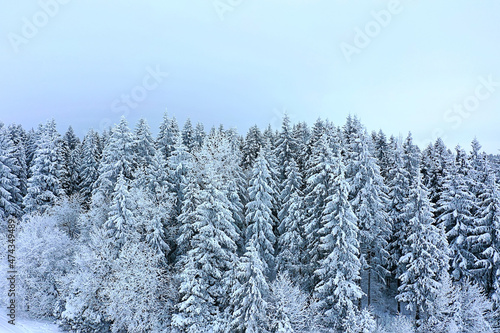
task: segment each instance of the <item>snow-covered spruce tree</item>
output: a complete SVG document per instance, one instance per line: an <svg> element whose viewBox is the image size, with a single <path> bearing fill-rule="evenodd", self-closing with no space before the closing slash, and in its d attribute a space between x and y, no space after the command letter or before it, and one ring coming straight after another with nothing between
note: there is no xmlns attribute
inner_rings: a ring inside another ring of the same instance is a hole
<svg viewBox="0 0 500 333"><path fill-rule="evenodd" d="M0 218L3 222L8 216L20 216L21 214L20 197L21 199L20 182L16 173L18 170L15 157L15 148L7 133L6 129L3 126L0 130Z"/></svg>
<svg viewBox="0 0 500 333"><path fill-rule="evenodd" d="M466 177L459 169L457 164L453 163L445 173L443 188L438 205L438 210L440 214L438 222L445 230L449 244L451 263L451 276L456 281L460 281L466 277L471 277L471 270L474 266L477 260L471 251L472 246L471 242L471 238L474 227L474 219L472 215L472 211L474 206L474 200L469 188Z"/></svg>
<svg viewBox="0 0 500 333"><path fill-rule="evenodd" d="M27 192L28 170L26 158L26 144L28 139L26 131L19 125L12 124L8 126L8 133L11 140L15 148L13 153L14 163L18 168L11 168L13 173L16 175L19 180L19 194L18 198L16 202L21 208L22 206L23 199Z"/></svg>
<svg viewBox="0 0 500 333"><path fill-rule="evenodd" d="M194 131L190 118L188 118L184 124L184 125L181 132L181 136L182 142L187 149L187 151L192 153L194 148L196 147L196 144L194 136Z"/></svg>
<svg viewBox="0 0 500 333"><path fill-rule="evenodd" d="M175 234L176 239L175 248L176 246L174 255L176 259L185 259L187 253L191 248L191 241L196 231L194 226L199 217L197 208L200 204L200 185L193 175L189 175L184 178L184 182L182 185L184 189L184 199L182 203L182 212L178 217L178 221L179 227ZM178 260L177 266L182 267L183 263Z"/></svg>
<svg viewBox="0 0 500 333"><path fill-rule="evenodd" d="M145 170L151 163L156 151L155 146L154 140L151 134L149 126L147 122L144 118L141 118L137 124L134 134L132 148L134 154L135 160L135 168Z"/></svg>
<svg viewBox="0 0 500 333"><path fill-rule="evenodd" d="M163 157L167 160L170 156L178 139L179 135L179 128L175 116L171 119L168 118L168 115L165 111L162 122L160 125L159 132L155 143L156 145L156 149L160 151L163 155Z"/></svg>
<svg viewBox="0 0 500 333"><path fill-rule="evenodd" d="M191 239L191 248L182 260L183 264L179 276L181 283L180 290L181 302L177 305L178 311L175 321L181 325L180 329L190 332L202 331L208 325L212 324L220 310L220 305L226 301L228 291L225 286L228 273L236 262L236 241L238 234L229 208L229 203L223 192L218 189L217 184L207 183L200 192L200 199L201 203L197 208L198 218L193 227L198 231Z"/></svg>
<svg viewBox="0 0 500 333"><path fill-rule="evenodd" d="M223 159L228 148L228 143L223 136L214 135L207 138L201 151L196 154L197 165L193 172L200 185L199 196L200 203L196 208L196 219L193 224L193 228L196 232L190 242L190 249L181 260L182 264L180 268L180 291L181 301L178 305L173 325L182 330L189 332L197 332L208 330L222 310L222 305L227 303L229 294L230 278L229 274L237 259L236 255L237 245L240 236L231 211L232 206L225 191L225 173L228 163L237 163L237 159L233 162L228 155Z"/></svg>
<svg viewBox="0 0 500 333"><path fill-rule="evenodd" d="M400 143L395 140L392 157L391 166L388 173L389 183L388 181L389 193L389 208L388 213L392 223L392 233L389 239L387 249L390 254L388 267L392 274L391 278L396 280L397 286L396 291L399 286L400 280L396 278L401 275L404 270L405 265L400 263L400 258L402 257L406 234L406 221L403 215L404 209L408 199L410 184L412 184L412 180L409 173L404 166L403 151ZM397 312L401 314L400 302L398 302Z"/></svg>
<svg viewBox="0 0 500 333"><path fill-rule="evenodd" d="M38 212L42 213L54 205L58 198L64 195L60 180L63 168L61 152L59 148L59 135L55 128L55 122L51 121L46 124L36 143L36 149L30 170L30 177L28 181L28 189L26 197L24 199L25 213Z"/></svg>
<svg viewBox="0 0 500 333"><path fill-rule="evenodd" d="M134 141L126 120L123 116L120 123L114 127L102 153L99 169L99 176L95 184L95 188L93 192L93 196L98 194L105 198L110 198L118 178L120 174L129 181L133 179L133 173L135 169L135 165L133 147Z"/></svg>
<svg viewBox="0 0 500 333"><path fill-rule="evenodd" d="M375 134L373 139L374 145L374 155L377 159L380 167L380 173L384 180L388 181L389 177L389 170L391 169L392 157L392 153L391 148L387 140L385 133L380 129L379 132Z"/></svg>
<svg viewBox="0 0 500 333"><path fill-rule="evenodd" d="M479 196L480 202L478 211L476 227L471 238L471 242L476 246L482 250L476 265L475 275L481 278L479 281L487 293L495 303L496 307L500 308L500 193L494 172L489 172L485 183L484 192Z"/></svg>
<svg viewBox="0 0 500 333"><path fill-rule="evenodd" d="M269 332L269 324L267 315L267 311L269 294L269 287L265 276L267 268L265 263L261 258L259 251L254 245L256 239L249 239L245 254L238 260L235 276L236 280L232 288L229 307L232 311L231 316L231 331L248 333Z"/></svg>
<svg viewBox="0 0 500 333"><path fill-rule="evenodd" d="M277 272L286 272L296 281L301 280L302 268L302 262L304 241L303 237L304 219L304 208L302 193L300 189L302 188L302 178L297 165L293 159L287 168L286 177L280 197L283 203L278 216L280 223L278 230L279 232L277 262Z"/></svg>
<svg viewBox="0 0 500 333"><path fill-rule="evenodd" d="M246 221L248 226L246 230L246 236L247 242L251 242L262 259L264 263L264 271L267 275L274 269L275 261L274 245L276 241L276 237L273 231L273 227L276 222L272 214L272 210L276 195L270 185L272 178L269 169L269 164L265 157L263 152L261 151L258 156L253 168L248 191L249 195L249 201L246 206Z"/></svg>
<svg viewBox="0 0 500 333"><path fill-rule="evenodd" d="M70 196L78 192L79 188L79 154L74 153L80 145L80 140L75 134L72 127L70 125L68 129L64 135L61 140L61 147L63 167L63 174L61 178L61 186L65 191L66 195Z"/></svg>
<svg viewBox="0 0 500 333"><path fill-rule="evenodd" d="M242 160L242 165L244 169L249 170L251 169L260 151L264 144L264 140L261 132L259 128L255 125L250 127L247 133L243 147L242 152L243 155Z"/></svg>
<svg viewBox="0 0 500 333"><path fill-rule="evenodd" d="M389 255L386 249L388 240L392 226L386 211L388 204L387 194L389 191L384 183L384 179L380 174L380 169L370 151L370 143L368 137L365 132L364 136L360 134L360 142L356 143L357 155L354 155L355 159L350 160L348 164L349 169L354 172L349 180L350 186L350 200L354 213L358 219L359 237L361 254L362 272L367 275L364 279L363 288L366 284L367 305L370 306L372 298L372 282L385 282L385 277L389 274L386 268Z"/></svg>
<svg viewBox="0 0 500 333"><path fill-rule="evenodd" d="M308 126L305 122L301 122L294 125L293 130L293 138L297 145L297 152L296 161L300 172L303 173L305 172L305 167L307 160L306 151L307 153L307 144L309 140L310 136L310 131Z"/></svg>
<svg viewBox="0 0 500 333"><path fill-rule="evenodd" d="M304 226L306 246L303 259L304 267L304 286L308 291L312 291L318 282L314 272L318 267L320 260L324 258L325 254L319 247L319 230L322 226L322 220L325 212L326 200L330 195L334 178L334 165L333 156L325 133L315 144L308 165L305 194L304 202L306 209L306 214Z"/></svg>
<svg viewBox="0 0 500 333"><path fill-rule="evenodd" d="M453 157L451 153L447 148L441 138L438 138L430 151L429 150L430 156L426 157L431 161L427 171L428 174L424 184L430 191L430 199L433 204L437 204L441 197L441 195L444 189L443 187L444 183L445 173L453 163ZM439 217L439 212L436 210L435 218Z"/></svg>
<svg viewBox="0 0 500 333"><path fill-rule="evenodd" d="M416 182L411 185L409 198L402 215L407 224L406 234L404 238L403 251L400 261L400 265L404 265L404 269L399 278L401 282L399 293L396 298L399 302L406 302L408 310L415 311L415 320L419 326L425 321L428 311L433 303L441 286L440 277L443 272L448 269L448 262L447 243L444 231L436 226L433 216L433 209L429 199L429 193L422 183L420 173Z"/></svg>
<svg viewBox="0 0 500 333"><path fill-rule="evenodd" d="M170 187L169 190L173 195L174 203L174 211L171 217L173 225L178 225L177 217L181 214L181 210L184 198L184 190L183 186L184 180L188 173L192 169L193 158L192 154L188 152L180 137L179 136L172 152L167 161Z"/></svg>
<svg viewBox="0 0 500 333"><path fill-rule="evenodd" d="M81 180L80 187L80 192L87 207L90 203L92 193L95 188L95 184L99 176L99 163L101 156L99 149L99 135L94 130L90 129L84 138L82 144L81 155L80 159L81 163L79 167L79 175Z"/></svg>
<svg viewBox="0 0 500 333"><path fill-rule="evenodd" d="M298 154L297 147L297 143L294 139L291 125L289 116L285 113L282 123L281 131L279 134L276 144L276 153L279 170L278 169L280 184L284 181L286 177L286 170L289 165L291 161L296 159Z"/></svg>
<svg viewBox="0 0 500 333"><path fill-rule="evenodd" d="M27 217L22 225L16 240L16 268L18 273L16 291L16 299L20 308L36 318L58 318L64 305L64 300L59 297L62 291L61 279L71 270L72 258L75 249L68 235L57 227L55 218L49 215L32 215Z"/></svg>
<svg viewBox="0 0 500 333"><path fill-rule="evenodd" d="M203 145L206 135L203 124L198 122L194 130L194 133L193 133L195 145L194 146L194 150L200 150Z"/></svg>
<svg viewBox="0 0 500 333"><path fill-rule="evenodd" d="M319 266L314 273L317 277L318 282L314 289L314 297L318 299L317 308L323 312L323 321L326 326L346 331L348 320L356 316L356 304L363 294L359 285L361 267L358 237L359 231L357 224L357 219L352 210L348 199L349 193L349 185L345 178L345 168L340 154L336 159L335 178L330 184L332 188L331 192L325 201L325 209L321 221L322 228L317 232L320 237L318 248L327 256L319 261Z"/></svg>
<svg viewBox="0 0 500 333"><path fill-rule="evenodd" d="M114 191L111 198L110 207L107 220L104 226L107 230L107 235L112 241L117 253L125 244L138 241L139 239L137 220L134 212L137 207L137 202L135 202L129 192L129 185L124 176L120 174L116 183Z"/></svg>

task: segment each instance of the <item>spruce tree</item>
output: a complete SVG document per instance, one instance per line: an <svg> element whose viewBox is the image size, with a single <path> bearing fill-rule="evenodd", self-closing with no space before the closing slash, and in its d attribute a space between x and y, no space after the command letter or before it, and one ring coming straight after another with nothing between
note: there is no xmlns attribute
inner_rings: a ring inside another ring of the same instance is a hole
<svg viewBox="0 0 500 333"><path fill-rule="evenodd" d="M62 163L62 158L58 144L59 142L59 135L55 129L55 122L53 121L46 124L37 142L33 161L29 171L31 175L28 181L28 189L27 194L24 200L25 212L31 213L36 211L42 213L55 204L59 197L65 195L61 185Z"/></svg>
<svg viewBox="0 0 500 333"><path fill-rule="evenodd" d="M255 333L260 332L269 332L269 324L267 318L267 312L269 292L269 287L265 276L266 266L260 255L259 250L254 246L255 240L249 240L245 254L239 259L236 270L236 282L231 293L231 303L230 308L232 308L231 327L237 332Z"/></svg>
<svg viewBox="0 0 500 333"><path fill-rule="evenodd" d="M425 321L426 316L441 287L440 278L443 272L448 269L447 241L443 230L435 226L433 215L433 208L429 198L429 192L422 183L420 173L416 182L411 185L409 198L402 215L406 222L406 226L402 257L400 259L399 264L404 266L403 271L398 277L401 282L396 300L408 303L407 308L415 313L415 319L419 326Z"/></svg>
<svg viewBox="0 0 500 333"><path fill-rule="evenodd" d="M156 149L160 151L165 159L168 159L173 151L176 143L179 136L179 130L177 122L175 118L169 119L167 113L165 112L162 122L160 126L158 135L155 143Z"/></svg>
<svg viewBox="0 0 500 333"><path fill-rule="evenodd" d="M275 223L272 213L273 204L276 194L270 185L272 178L269 169L269 165L262 151L256 161L252 171L252 176L250 180L249 193L249 201L246 206L246 221L248 226L246 232L246 236L247 242L252 242L253 245L265 264L265 272L268 273L270 269L274 268L274 249L276 237L273 231L273 227Z"/></svg>
<svg viewBox="0 0 500 333"><path fill-rule="evenodd" d="M118 178L121 174L125 179L129 181L133 180L133 173L136 167L133 150L134 141L126 120L123 116L120 123L114 127L102 153L99 169L99 176L95 184L95 188L93 192L93 196L98 193L105 198L109 198L115 187Z"/></svg>
<svg viewBox="0 0 500 333"><path fill-rule="evenodd" d="M333 188L331 194L327 197L325 211L322 217L322 226L318 233L320 235L319 248L326 254L325 258L320 260L318 269L314 273L318 278L318 282L314 289L315 298L319 300L317 305L320 310L324 312L324 321L327 326L347 330L346 321L356 316L356 304L363 294L359 285L361 265L359 258L360 252L358 238L359 230L357 224L357 219L351 208L348 198L349 194L349 186L344 176L345 168L340 156L336 159L335 178L331 185Z"/></svg>

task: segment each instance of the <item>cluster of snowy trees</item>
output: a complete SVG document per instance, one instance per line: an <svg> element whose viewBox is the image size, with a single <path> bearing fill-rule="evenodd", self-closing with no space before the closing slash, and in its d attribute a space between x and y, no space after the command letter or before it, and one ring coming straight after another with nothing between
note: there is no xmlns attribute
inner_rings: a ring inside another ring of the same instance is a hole
<svg viewBox="0 0 500 333"><path fill-rule="evenodd" d="M500 171L498 156L487 156L475 139L469 152L458 146L451 152L440 139L421 151L412 141L411 133L406 139L385 136L382 131L369 133L356 117L349 116L342 127L320 119L311 127L304 123L291 124L286 115L280 130L251 128L244 138L233 129L213 128L207 133L201 123L193 127L189 119L181 129L166 113L154 139L146 120L140 120L132 131L124 118L111 130L100 133L90 130L81 141L71 128L61 137L53 120L27 132L21 126L0 124L0 217L4 227L8 218L16 218L19 228L17 236L18 305L35 317L55 319L65 330L80 332L494 332L499 322L497 311L500 305L500 187L496 176Z"/></svg>

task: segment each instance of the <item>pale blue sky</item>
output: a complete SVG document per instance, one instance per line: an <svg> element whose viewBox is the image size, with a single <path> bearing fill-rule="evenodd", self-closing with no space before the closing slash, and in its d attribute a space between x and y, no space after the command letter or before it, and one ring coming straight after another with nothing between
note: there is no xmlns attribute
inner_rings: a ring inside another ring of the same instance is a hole
<svg viewBox="0 0 500 333"><path fill-rule="evenodd" d="M283 110L287 110L293 121L304 120L311 124L320 116L342 125L348 113L357 114L369 130L382 128L387 134L404 134L411 130L417 142L423 145L440 133L451 148L458 143L468 148L473 137L477 136L486 151L493 153L500 149L500 2L492 0L403 1L271 0L186 0L182 1L124 0L59 0L57 9L55 0L25 1L0 0L0 121L20 123L29 128L54 116L62 133L70 123L81 137L90 126L97 129L109 122L117 122L124 112L133 126L139 117L146 117L155 132L165 109L177 117L181 126L187 117L208 127L222 123L227 127L236 127L243 135L252 124L279 126ZM371 36L368 46L354 43L360 32L366 29ZM390 22L376 23L373 11L381 14L390 13ZM347 58L340 47L348 44L359 49ZM232 9L219 14L213 3ZM154 80L151 71L168 72L168 77L160 73ZM464 105L461 110L453 105Z"/></svg>

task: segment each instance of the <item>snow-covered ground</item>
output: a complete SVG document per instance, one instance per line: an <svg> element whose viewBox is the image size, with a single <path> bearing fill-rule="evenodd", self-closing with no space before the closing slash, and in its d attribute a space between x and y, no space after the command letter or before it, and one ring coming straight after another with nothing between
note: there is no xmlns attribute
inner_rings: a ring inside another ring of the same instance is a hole
<svg viewBox="0 0 500 333"><path fill-rule="evenodd" d="M3 306L0 315L0 333L45 333L64 332L58 328L57 325L52 323L48 321L36 320L28 319L22 316L20 317L16 316L15 326L8 323L9 318L6 315L4 307Z"/></svg>

